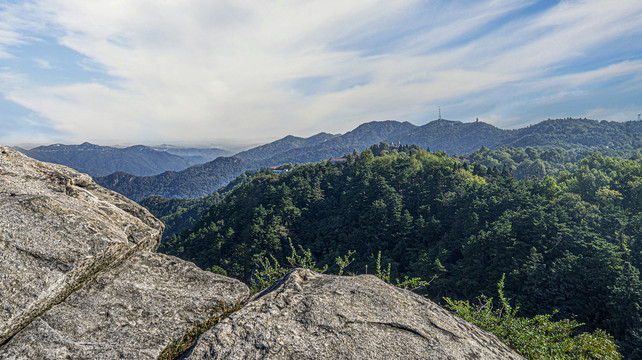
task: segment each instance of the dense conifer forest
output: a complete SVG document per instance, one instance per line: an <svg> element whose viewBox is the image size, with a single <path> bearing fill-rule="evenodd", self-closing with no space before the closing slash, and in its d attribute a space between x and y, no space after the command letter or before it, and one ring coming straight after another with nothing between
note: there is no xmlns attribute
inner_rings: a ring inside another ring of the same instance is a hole
<svg viewBox="0 0 642 360"><path fill-rule="evenodd" d="M510 166L490 167L469 159L479 158L482 163L500 155L483 148L469 158L451 157L443 152L429 152L415 146L393 147L380 144L362 152L346 156L346 162L325 162L300 166L285 175L268 171L253 175L246 185L240 186L206 212L193 228L166 240L160 250L249 282L257 271L257 259L270 255L283 262L291 251L290 244L310 250L317 264L336 267L336 258L355 250L355 259L345 271L357 273L372 272L379 251L384 264L391 264L391 278L413 277L436 278L425 290L426 295L440 303L444 297L464 300L495 293L498 280L505 274L505 291L523 315L552 314L586 323L586 330L603 329L615 337L626 357L639 357L642 346L642 283L638 274L642 263L642 166L634 154L631 159L592 154L574 164L557 168L554 177L545 175L539 166L533 175L518 180ZM564 161L569 153L523 150L532 161L541 160L544 166L556 157ZM522 150L511 150L515 159Z"/></svg>
<svg viewBox="0 0 642 360"><path fill-rule="evenodd" d="M139 203L150 210L154 215L164 223L166 227L163 233L163 240L192 227L202 216L204 212L220 202L233 190L242 185L246 184L258 172L249 170L240 175L226 186L211 194L199 198L177 199L170 199L157 195L150 196L143 199Z"/></svg>

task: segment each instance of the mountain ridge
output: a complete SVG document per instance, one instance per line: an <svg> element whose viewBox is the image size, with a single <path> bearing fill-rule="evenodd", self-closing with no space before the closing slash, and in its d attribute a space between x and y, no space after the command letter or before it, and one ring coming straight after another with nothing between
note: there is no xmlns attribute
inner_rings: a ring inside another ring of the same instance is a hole
<svg viewBox="0 0 642 360"><path fill-rule="evenodd" d="M115 174L95 179L98 183L138 201L147 196L158 195L174 198L198 197L211 193L247 170L287 163L303 163L314 162L362 150L380 142L413 144L436 151L441 150L451 154L469 154L482 147L497 149L503 146L547 148L553 147L574 148L608 147L612 148L631 149L642 147L642 122L631 122L623 123L570 118L549 120L523 128L511 130L501 129L483 122L466 123L458 121L439 119L420 126L394 120L374 121L362 124L353 130L341 135L321 133L305 138L289 135L271 143L238 153L224 161L219 158L200 166L199 170L182 171L173 175L161 174L155 179L139 179L131 175L128 185L114 183ZM170 183L180 188L168 192ZM239 159L234 162L230 158ZM140 188L134 189L138 183ZM200 188L197 183L203 184Z"/></svg>
<svg viewBox="0 0 642 360"><path fill-rule="evenodd" d="M14 148L26 155L38 160L55 163L71 167L94 177L105 176L115 172L122 171L139 176L147 176L159 174L167 170L179 171L198 164L199 157L188 157L180 156L164 150L160 151L144 145L137 145L121 148L93 144L88 142L76 145L55 144L37 147L29 150L18 147Z"/></svg>

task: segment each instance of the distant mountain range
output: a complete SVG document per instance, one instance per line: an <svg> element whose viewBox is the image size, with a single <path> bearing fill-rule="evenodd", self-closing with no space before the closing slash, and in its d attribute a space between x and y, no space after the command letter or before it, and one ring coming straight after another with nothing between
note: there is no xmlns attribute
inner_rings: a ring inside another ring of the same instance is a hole
<svg viewBox="0 0 642 360"><path fill-rule="evenodd" d="M207 162L224 155L231 155L228 151L216 148L207 149L185 148L166 146L153 148L141 145L122 148L95 145L86 142L80 145L68 145L58 144L37 147L30 150L15 148L21 152L37 160L65 165L95 177L105 176L120 171L139 176L154 175L170 170L179 171L195 165Z"/></svg>
<svg viewBox="0 0 642 360"><path fill-rule="evenodd" d="M162 145L151 147L155 150L167 152L167 153L179 156L195 164L202 164L213 160L221 156L227 156L232 155L232 152L218 148L188 148L170 145Z"/></svg>
<svg viewBox="0 0 642 360"><path fill-rule="evenodd" d="M306 138L289 135L281 139L232 155L224 150L215 148L209 149L187 148L165 145L154 147L140 145L123 148L100 146L88 143L77 145L67 145L57 144L38 147L30 150L18 149L23 153L38 160L62 164L91 175L102 185L119 192L137 201L151 195L159 195L170 198L200 197L211 193L225 185L246 170L286 163L307 163L351 153L355 150L360 151L380 142L408 144L413 144L436 151L442 150L450 154L469 154L484 146L490 149L496 149L501 147L574 148L608 147L612 149L629 150L642 148L642 122L612 122L570 118L544 121L521 129L505 130L483 122L466 123L441 119L419 126L407 122L383 121L365 123L351 131L341 135L322 133Z"/></svg>
<svg viewBox="0 0 642 360"><path fill-rule="evenodd" d="M442 150L450 154L469 154L483 146L492 149L503 147L529 147L542 148L559 147L567 149L576 148L606 147L628 151L642 148L642 122L613 122L582 119L560 119L544 121L538 124L515 130L506 130L481 122L467 123L440 119L418 127L408 122L386 121L366 123L343 135L322 133L306 138L287 136L274 142L241 152L231 157L220 157L210 162L177 172L167 172L160 175L141 177L120 172L95 179L99 184L119 192L137 201L151 195L159 195L170 198L184 198L204 196L217 190L246 170L286 163L301 163L314 162L365 149L380 142L414 144L433 150Z"/></svg>

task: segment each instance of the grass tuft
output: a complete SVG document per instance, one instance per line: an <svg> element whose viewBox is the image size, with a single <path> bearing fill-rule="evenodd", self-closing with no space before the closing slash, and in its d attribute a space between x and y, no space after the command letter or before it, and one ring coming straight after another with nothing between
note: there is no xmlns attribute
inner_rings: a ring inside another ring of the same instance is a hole
<svg viewBox="0 0 642 360"><path fill-rule="evenodd" d="M238 302L231 304L227 304L219 300L211 312L207 319L201 322L198 322L188 327L181 337L172 341L163 351L158 358L158 360L172 360L177 359L193 346L199 336L230 315L243 307L242 303Z"/></svg>

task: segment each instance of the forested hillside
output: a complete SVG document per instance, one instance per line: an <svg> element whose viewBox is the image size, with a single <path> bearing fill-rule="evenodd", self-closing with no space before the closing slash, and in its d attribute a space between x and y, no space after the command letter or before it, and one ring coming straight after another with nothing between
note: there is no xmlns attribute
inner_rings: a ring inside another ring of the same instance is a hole
<svg viewBox="0 0 642 360"><path fill-rule="evenodd" d="M195 198L211 194L227 184L240 174L253 167L250 163L235 157L221 157L205 164L193 166L178 172L170 171L154 176L135 176L121 171L108 176L95 178L96 182L100 185L118 192L136 201L152 195L160 195L167 198Z"/></svg>
<svg viewBox="0 0 642 360"><path fill-rule="evenodd" d="M558 147L541 149L530 147L523 148L507 147L502 147L493 151L483 146L482 148L467 156L460 156L460 158L472 163L479 163L489 168L496 168L500 169L507 168L518 179L523 179L534 176L538 178L542 178L547 175L552 176L556 176L562 171L572 171L576 169L581 160L595 153L599 153L603 155L615 157L621 157L636 160L642 159L642 156L639 151L621 150L615 150L608 148L589 149L585 148L572 148L568 150Z"/></svg>
<svg viewBox="0 0 642 360"><path fill-rule="evenodd" d="M506 169L518 179L533 177L541 179L545 176L556 176L562 171L573 171L581 160L593 154L596 150L580 149L567 151L561 148L553 148L546 150L539 150L531 147L523 148L501 148L493 151L484 147L468 156L452 156L460 162L479 163L491 169ZM258 171L247 171L228 185L216 192L197 199L192 198L184 199L170 199L155 195L143 199L139 203L149 209L152 213L167 225L162 238L167 238L192 226L206 210L224 198L223 194L226 194L239 184L247 181ZM369 148L377 156L396 152L411 155L423 149L415 145L393 145L383 142ZM607 149L600 149L600 152L616 156L624 155L633 159L641 159L642 157L638 152L632 153ZM295 167L291 164L285 164L280 167Z"/></svg>
<svg viewBox="0 0 642 360"><path fill-rule="evenodd" d="M498 148L510 142L510 140L514 135L515 131L501 129L489 124L481 122L466 123L441 119L433 121L406 133L402 134L396 139L390 139L393 141L405 144L415 144L422 147L429 147L434 150L442 150L450 154L456 153L465 154L475 151L484 146L491 148Z"/></svg>
<svg viewBox="0 0 642 360"><path fill-rule="evenodd" d="M230 192L238 187L247 183L251 178L258 173L255 171L246 171L224 187L213 193L199 198L175 199L170 199L157 195L153 195L145 198L138 203L147 208L154 216L162 221L165 225L165 229L162 234L163 240L192 227L202 217L203 213L223 200Z"/></svg>
<svg viewBox="0 0 642 360"><path fill-rule="evenodd" d="M255 259L270 253L282 262L290 252L289 242L310 250L318 263L333 266L336 258L356 249L356 259L347 270L361 273L373 269L377 253L381 251L383 263L391 263L392 277L419 276L427 279L438 276L427 289L427 295L438 302L445 296L455 299L472 299L481 294L494 295L497 281L506 273L506 292L527 316L558 311L558 316L568 318L574 316L590 328L603 328L620 342L622 352L630 358L642 357L642 283L638 274L642 263L642 165L637 161L594 154L584 159L570 171L562 169L557 177L529 177L518 181L507 166L501 169L454 159L442 152L402 151L394 150L377 157L367 150L343 163L324 163L302 166L287 174L261 173L210 209L192 230L166 240L160 250L195 262L203 268L219 267L232 276L248 281L256 268Z"/></svg>
<svg viewBox="0 0 642 360"><path fill-rule="evenodd" d="M537 147L544 147L555 146L567 149L581 147L593 148L603 146L619 150L629 150L642 148L642 122L638 121L618 122L568 118L543 121L528 127L514 130L514 135L509 142L505 142L505 146L522 147L528 146Z"/></svg>
<svg viewBox="0 0 642 360"><path fill-rule="evenodd" d="M308 138L303 138L290 135L276 141L241 152L235 155L235 156L248 161L258 161L267 159L279 154L298 148L305 148L320 144L340 135L333 135L325 133L320 133Z"/></svg>

